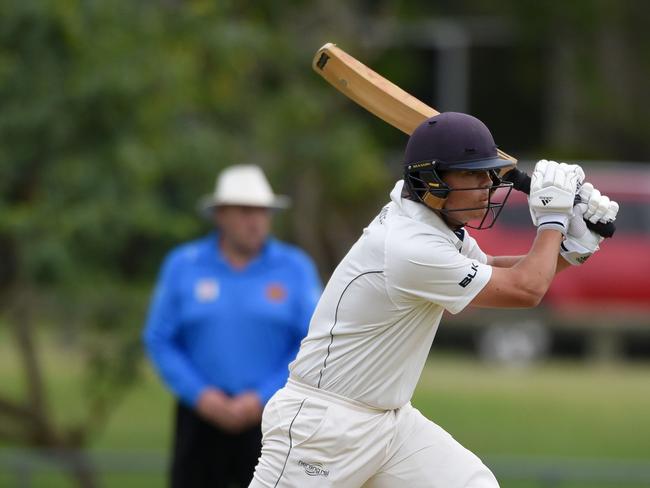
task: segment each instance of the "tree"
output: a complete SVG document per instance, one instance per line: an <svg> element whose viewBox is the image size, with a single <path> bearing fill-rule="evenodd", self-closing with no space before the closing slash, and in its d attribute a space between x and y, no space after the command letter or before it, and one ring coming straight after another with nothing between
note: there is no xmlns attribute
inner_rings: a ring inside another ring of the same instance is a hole
<svg viewBox="0 0 650 488"><path fill-rule="evenodd" d="M331 125L328 119L345 101L332 94L310 70L311 55L320 42L313 9L327 20L329 2L293 4L291 10L270 2L246 6L215 2L136 2L117 0L109 2L5 2L0 13L0 96L4 103L0 119L0 314L13 333L24 364L26 395L19 399L0 390L0 438L13 444L77 452L91 443L124 393L137 381L141 352L139 337L150 285L163 254L175 243L202 232L202 224L191 211L220 168L234 162L253 161L265 167L280 190L293 196L293 217L280 221L282 235L308 247L325 270L340 257L340 246L347 245L359 228L348 210L374 207L378 188L385 186L387 171L366 128L354 118ZM58 425L48 400L37 330L44 328L66 335L85 352L84 384L78 398L87 413L71 425ZM61 458L82 486L93 486L92 470L83 456Z"/></svg>

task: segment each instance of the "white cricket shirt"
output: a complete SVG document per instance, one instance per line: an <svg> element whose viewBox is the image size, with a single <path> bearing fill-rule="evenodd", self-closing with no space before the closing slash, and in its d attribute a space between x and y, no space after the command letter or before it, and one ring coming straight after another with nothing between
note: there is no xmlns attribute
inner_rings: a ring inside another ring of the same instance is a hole
<svg viewBox="0 0 650 488"><path fill-rule="evenodd" d="M400 197L404 181L399 181L391 193L391 202L384 207L337 267L327 285L312 317L308 334L303 340L297 357L290 365L291 377L296 381L355 400L374 408L391 409L402 407L410 400L423 368L444 309L454 314L461 311L490 280L492 269L475 241L466 231L462 240L433 212L421 204Z"/></svg>

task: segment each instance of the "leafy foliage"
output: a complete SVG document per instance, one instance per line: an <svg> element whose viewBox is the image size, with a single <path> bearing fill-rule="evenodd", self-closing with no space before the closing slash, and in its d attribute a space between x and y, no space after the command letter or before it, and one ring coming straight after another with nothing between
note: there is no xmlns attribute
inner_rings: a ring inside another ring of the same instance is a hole
<svg viewBox="0 0 650 488"><path fill-rule="evenodd" d="M292 239L299 233L322 245L328 267L336 254L321 236L337 232L326 208L375 207L372 196L387 183L376 142L355 118L334 124L329 121L342 102L334 93L322 97L323 87L310 70L311 55L318 42L318 30L302 21L320 8L327 18L328 2L296 4L288 15L278 15L269 1L258 5L225 2L35 1L3 3L0 15L0 158L0 295L4 320L20 333L27 363L31 363L27 399L9 401L0 415L13 416L43 432L26 434L18 442L61 447L86 443L124 391L136 381L141 352L139 337L150 286L163 254L175 244L206 229L193 210L201 194L209 192L218 169L236 162L255 162L264 166L280 190L292 195L297 215L304 206L310 215L300 232L284 220L282 233ZM33 324L44 323L83 347L87 361L85 387L80 401L86 402L89 416L67 430L52 424L42 384Z"/></svg>

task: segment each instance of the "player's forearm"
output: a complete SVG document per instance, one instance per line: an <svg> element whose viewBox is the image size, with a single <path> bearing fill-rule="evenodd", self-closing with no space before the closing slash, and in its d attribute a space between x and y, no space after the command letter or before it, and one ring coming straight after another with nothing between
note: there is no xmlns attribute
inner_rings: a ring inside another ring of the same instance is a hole
<svg viewBox="0 0 650 488"><path fill-rule="evenodd" d="M537 236L528 254L516 263L511 269L517 273L520 278L520 284L531 296L535 297L537 302L541 300L550 286L558 268L558 256L560 244L563 238L560 232L553 230L543 230Z"/></svg>
<svg viewBox="0 0 650 488"><path fill-rule="evenodd" d="M521 255L519 256L488 256L487 264L488 264L494 267L505 268L510 268L514 266L520 262L526 255ZM556 274L571 266L565 259L558 255L557 263L556 268Z"/></svg>
<svg viewBox="0 0 650 488"><path fill-rule="evenodd" d="M510 268L517 264L520 260L525 257L520 255L521 256L488 256L487 264L488 264L494 267L505 268Z"/></svg>
<svg viewBox="0 0 650 488"><path fill-rule="evenodd" d="M571 264L567 261L560 255L559 255L557 260L556 273L556 274L566 269L571 267Z"/></svg>

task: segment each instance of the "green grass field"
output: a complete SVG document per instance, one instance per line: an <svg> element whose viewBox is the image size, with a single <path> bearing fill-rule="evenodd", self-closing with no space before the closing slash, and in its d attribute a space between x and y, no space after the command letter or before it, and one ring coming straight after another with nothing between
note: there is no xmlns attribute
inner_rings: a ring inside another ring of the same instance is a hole
<svg viewBox="0 0 650 488"><path fill-rule="evenodd" d="M559 487L563 488L618 487L640 488L650 486L649 482L625 484L618 481L596 483L592 481L552 483L552 473L541 479L526 481L513 479L521 476L508 475L513 467L526 464L530 457L555 467L596 458L598 468L606 467L608 461L650 463L650 364L592 364L580 362L551 362L526 370L490 367L467 358L437 355L429 360L412 403L428 417L443 427L462 443L492 465L504 488ZM130 392L114 412L105 428L92 444L93 450L129 461L136 468L134 472L102 474L101 487L140 488L165 486L163 465L171 437L172 400L151 371L147 370L143 382ZM83 414L78 393L78 381L81 364L76 354L50 347L45 357L51 405L60 421L67 422ZM7 342L0 343L0 391L20 395L22 389L19 365ZM30 484L16 484L18 471L0 465L0 488L19 486L56 488L73 486L66 478L51 471L30 476ZM158 460L151 464L151 456Z"/></svg>

